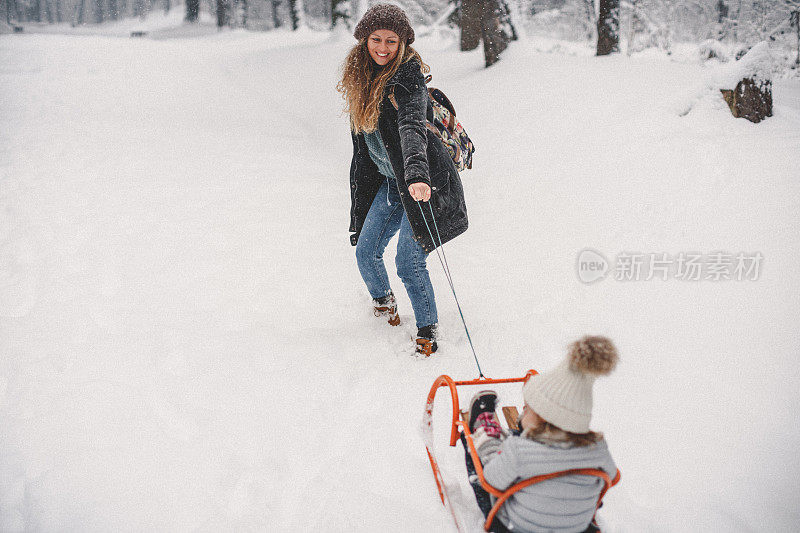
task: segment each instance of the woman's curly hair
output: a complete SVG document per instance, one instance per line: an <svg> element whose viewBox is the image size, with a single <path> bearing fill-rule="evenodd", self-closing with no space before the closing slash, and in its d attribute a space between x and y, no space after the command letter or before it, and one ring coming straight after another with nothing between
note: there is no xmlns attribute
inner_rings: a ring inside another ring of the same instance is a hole
<svg viewBox="0 0 800 533"><path fill-rule="evenodd" d="M402 64L415 59L420 63L422 72L427 73L430 69L422 60L420 55L411 46L407 46L402 40L399 44L398 53L390 63L382 67L376 64L371 57L367 48L367 38L360 40L349 52L342 67L342 79L337 85L337 89L345 100L344 110L349 113L351 130L355 133L376 131L381 103L386 85Z"/></svg>

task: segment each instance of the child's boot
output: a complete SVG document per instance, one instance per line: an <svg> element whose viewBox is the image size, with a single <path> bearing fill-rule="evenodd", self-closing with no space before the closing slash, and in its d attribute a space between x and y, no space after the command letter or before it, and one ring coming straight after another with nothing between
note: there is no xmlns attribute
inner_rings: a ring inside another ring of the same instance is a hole
<svg viewBox="0 0 800 533"><path fill-rule="evenodd" d="M374 313L376 317L384 316L388 317L388 323L392 326L396 326L400 324L400 319L397 310L396 300L391 290L387 295L377 299L373 299Z"/></svg>
<svg viewBox="0 0 800 533"><path fill-rule="evenodd" d="M437 326L438 325L434 324L419 328L416 338L416 354L428 357L433 353L437 351L438 347L436 340Z"/></svg>
<svg viewBox="0 0 800 533"><path fill-rule="evenodd" d="M495 391L488 390L478 392L474 395L470 403L469 414L469 425L470 431L474 431L477 423L481 417L481 422L490 420L496 418L495 414L497 395ZM487 412L488 416L480 416Z"/></svg>

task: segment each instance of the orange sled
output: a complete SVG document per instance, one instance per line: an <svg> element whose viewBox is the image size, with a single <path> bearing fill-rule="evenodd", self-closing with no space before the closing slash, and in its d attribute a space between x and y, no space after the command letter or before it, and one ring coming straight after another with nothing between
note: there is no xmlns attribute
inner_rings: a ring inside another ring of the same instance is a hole
<svg viewBox="0 0 800 533"><path fill-rule="evenodd" d="M449 446L454 447L459 439L459 434L463 432L481 485L486 491L497 498L484 524L484 530L489 531L496 514L505 502L516 492L531 485L554 478L570 475L587 475L596 476L605 482L598 499L597 506L598 509L607 490L619 482L621 475L619 470L613 480L603 470L586 468L566 470L541 475L526 479L515 484L503 491L492 486L485 480L482 466L475 447L469 426L459 408L458 387L507 383L524 382L531 376L538 374L536 370L529 370L525 376L519 378L491 379L482 376L478 379L462 381L455 381L447 375L441 375L434 381L427 399L423 429L426 439L426 449L442 502L452 515L458 530L463 532L464 526L460 522L447 494L441 471L433 454L432 431L432 414L435 397L440 387L449 387L452 403L452 416Z"/></svg>

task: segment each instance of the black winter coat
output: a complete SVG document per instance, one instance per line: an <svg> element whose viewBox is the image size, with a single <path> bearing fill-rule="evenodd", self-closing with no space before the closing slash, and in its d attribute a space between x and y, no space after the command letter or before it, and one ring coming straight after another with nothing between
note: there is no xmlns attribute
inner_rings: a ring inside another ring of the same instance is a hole
<svg viewBox="0 0 800 533"><path fill-rule="evenodd" d="M381 106L378 127L395 174L402 203L414 234L414 238L428 254L437 247L466 231L468 224L463 188L457 169L447 150L437 136L426 127L426 119L433 121L433 110L419 62L412 60L400 66L396 74L389 80ZM381 174L370 157L363 132L352 136L354 150L350 172L351 194L351 245L356 245L368 211L379 187L386 178ZM422 181L432 187L432 196L430 202L414 202L408 191L408 185ZM388 98L392 88L398 107L397 111ZM430 212L431 206L441 239L440 244ZM436 239L436 244L431 240L425 221Z"/></svg>

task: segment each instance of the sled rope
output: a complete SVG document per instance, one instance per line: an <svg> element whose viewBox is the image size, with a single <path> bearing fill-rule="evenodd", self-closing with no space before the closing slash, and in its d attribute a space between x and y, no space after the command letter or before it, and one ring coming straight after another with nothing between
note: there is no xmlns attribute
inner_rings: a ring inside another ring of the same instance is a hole
<svg viewBox="0 0 800 533"><path fill-rule="evenodd" d="M446 257L442 241L430 202L427 202L431 214L431 218L440 244L436 246L436 241L426 218L420 201L416 201L419 207L427 230L434 246L436 253L444 272L457 306L466 334L474 358L479 372L479 377L485 378L479 363L477 356L459 301L457 297L448 263Z"/></svg>

